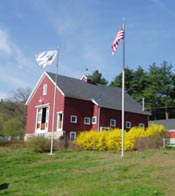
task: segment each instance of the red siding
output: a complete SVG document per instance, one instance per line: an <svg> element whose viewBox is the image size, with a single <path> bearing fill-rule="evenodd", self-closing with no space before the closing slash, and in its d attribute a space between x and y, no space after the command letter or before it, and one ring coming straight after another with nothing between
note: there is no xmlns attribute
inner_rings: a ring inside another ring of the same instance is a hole
<svg viewBox="0 0 175 196"><path fill-rule="evenodd" d="M119 111L105 108L101 108L100 111L100 127L110 127L110 119L115 119L116 121L116 127L120 127L121 123L121 112Z"/></svg>
<svg viewBox="0 0 175 196"><path fill-rule="evenodd" d="M169 137L171 138L175 138L175 131L173 132L169 132Z"/></svg>
<svg viewBox="0 0 175 196"><path fill-rule="evenodd" d="M98 130L98 123L99 119L98 118L99 108L95 103L93 106L93 116L96 116L96 124L92 124L92 128L90 129L94 130Z"/></svg>
<svg viewBox="0 0 175 196"><path fill-rule="evenodd" d="M142 123L146 126L144 127L148 127L148 116L135 113L127 112L125 112L125 122L128 121L130 121L132 123L132 127L135 126L139 126L140 123Z"/></svg>
<svg viewBox="0 0 175 196"><path fill-rule="evenodd" d="M72 131L79 131L90 130L91 128L91 124L89 125L85 125L84 122L84 117L88 117L91 119L93 115L93 104L91 101L87 101L70 98L65 98L65 105L64 116L64 120L63 129L69 132ZM76 115L78 119L77 123L75 124L70 122L71 115Z"/></svg>
<svg viewBox="0 0 175 196"><path fill-rule="evenodd" d="M26 133L28 134L33 133L35 132L36 114L37 106L41 106L45 104L49 104L50 108L49 114L49 118L48 131L51 131L52 129L52 123L53 105L54 86L54 85L50 80L48 77L45 77L41 83L42 84L39 84L38 88L34 94L29 104L28 103L27 116L27 120ZM63 111L64 109L64 97L61 93L61 92L57 90L56 99L56 111ZM43 85L46 84L47 84L47 95L43 95ZM55 126L56 128L56 114L55 116ZM40 101L41 99L42 101L42 102ZM55 128L53 129L55 130Z"/></svg>
<svg viewBox="0 0 175 196"><path fill-rule="evenodd" d="M110 127L110 119L115 119L116 121L116 126L117 128L121 128L121 111L114 110L105 108L101 108L100 119L100 126L105 127ZM139 126L140 123L143 123L145 126L146 128L148 125L148 117L145 115L137 114L133 113L125 112L125 122L128 121L130 121L132 125L132 127L135 126Z"/></svg>

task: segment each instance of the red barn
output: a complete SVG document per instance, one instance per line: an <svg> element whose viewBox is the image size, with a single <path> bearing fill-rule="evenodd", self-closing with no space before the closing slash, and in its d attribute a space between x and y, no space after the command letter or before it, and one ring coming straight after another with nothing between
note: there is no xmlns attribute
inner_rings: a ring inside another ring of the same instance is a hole
<svg viewBox="0 0 175 196"><path fill-rule="evenodd" d="M69 77L58 75L56 85L56 98L54 126L54 138L58 138L64 134L65 134L72 139L75 138L78 132L91 129L99 131L116 127L121 128L121 124L122 96L121 97L122 91L120 88L105 86L105 85L93 83L88 77L84 76L80 80ZM55 77L55 73L44 72L37 83L26 103L28 107L27 112L27 122L25 138L32 135L37 135L50 136L52 131L52 122L54 97ZM148 118L150 113L141 110L142 108L132 97L125 93L125 128L129 129L133 126L141 126L148 127Z"/></svg>

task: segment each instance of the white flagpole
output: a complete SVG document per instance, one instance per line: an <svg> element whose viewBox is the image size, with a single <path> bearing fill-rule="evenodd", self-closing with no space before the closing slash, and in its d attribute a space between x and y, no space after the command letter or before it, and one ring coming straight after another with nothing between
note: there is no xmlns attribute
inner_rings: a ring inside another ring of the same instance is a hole
<svg viewBox="0 0 175 196"><path fill-rule="evenodd" d="M123 22L122 27L124 31L123 46L123 61L122 76L122 140L121 153L121 157L124 157L124 133L125 125L124 127L125 123L125 114L124 116L125 112L125 95L124 97L125 93L125 22L123 18Z"/></svg>
<svg viewBox="0 0 175 196"><path fill-rule="evenodd" d="M54 130L55 116L56 102L56 90L57 84L58 70L58 64L59 60L58 58L59 52L58 54L59 50L58 48L57 51L57 55L56 70L55 81L54 90L53 107L52 122L52 128L51 139L50 154L51 155L53 155L53 151L54 137Z"/></svg>

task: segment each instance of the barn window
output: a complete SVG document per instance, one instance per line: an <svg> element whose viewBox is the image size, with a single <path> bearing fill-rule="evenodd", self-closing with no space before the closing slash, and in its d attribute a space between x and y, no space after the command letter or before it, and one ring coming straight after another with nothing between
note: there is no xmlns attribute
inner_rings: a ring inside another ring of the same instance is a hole
<svg viewBox="0 0 175 196"><path fill-rule="evenodd" d="M105 131L109 131L111 129L108 127L100 127L100 132Z"/></svg>
<svg viewBox="0 0 175 196"><path fill-rule="evenodd" d="M57 130L62 130L63 126L63 113L61 112L60 111L57 115Z"/></svg>
<svg viewBox="0 0 175 196"><path fill-rule="evenodd" d="M129 128L127 129L131 128L131 124L132 125L130 121L126 121L126 128Z"/></svg>
<svg viewBox="0 0 175 196"><path fill-rule="evenodd" d="M70 140L73 141L76 139L76 132L70 132Z"/></svg>
<svg viewBox="0 0 175 196"><path fill-rule="evenodd" d="M43 87L43 95L47 95L47 84L44 84Z"/></svg>
<svg viewBox="0 0 175 196"><path fill-rule="evenodd" d="M89 117L85 117L84 120L84 124L89 125L90 125L90 118Z"/></svg>
<svg viewBox="0 0 175 196"><path fill-rule="evenodd" d="M96 116L93 116L92 119L92 124L96 124Z"/></svg>
<svg viewBox="0 0 175 196"><path fill-rule="evenodd" d="M116 120L114 119L110 119L110 127L116 127Z"/></svg>
<svg viewBox="0 0 175 196"><path fill-rule="evenodd" d="M71 115L71 120L70 118L71 123L77 123L77 116L75 115Z"/></svg>
<svg viewBox="0 0 175 196"><path fill-rule="evenodd" d="M144 128L145 127L144 123L139 123L139 127Z"/></svg>

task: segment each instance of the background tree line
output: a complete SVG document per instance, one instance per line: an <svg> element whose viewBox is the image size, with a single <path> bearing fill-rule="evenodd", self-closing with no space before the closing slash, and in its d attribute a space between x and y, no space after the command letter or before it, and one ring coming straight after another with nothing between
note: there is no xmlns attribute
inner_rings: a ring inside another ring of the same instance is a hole
<svg viewBox="0 0 175 196"><path fill-rule="evenodd" d="M175 118L175 73L172 65L165 61L163 61L162 64L158 65L155 63L149 66L148 70L144 70L142 66L140 66L135 70L128 68L125 69L125 91L129 94L141 104L144 97L146 110L151 112L152 114L150 118L151 120L160 119L171 118ZM98 70L97 70L90 75L95 82L105 84L111 86L118 87L122 88L122 73L116 76L112 82L108 84L108 82L102 75Z"/></svg>
<svg viewBox="0 0 175 196"><path fill-rule="evenodd" d="M16 90L18 91L12 93L12 97L8 99L4 100L1 99L0 104L0 136L3 136L8 137L11 139L18 137L16 136L23 138L25 129L26 121L26 108L25 103L31 91L29 88L25 89L20 88Z"/></svg>

